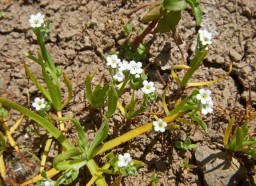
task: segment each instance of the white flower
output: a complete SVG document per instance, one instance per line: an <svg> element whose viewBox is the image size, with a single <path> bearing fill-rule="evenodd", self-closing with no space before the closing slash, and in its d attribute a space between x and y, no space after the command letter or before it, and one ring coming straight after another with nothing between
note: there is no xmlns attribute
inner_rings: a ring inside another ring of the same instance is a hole
<svg viewBox="0 0 256 186"><path fill-rule="evenodd" d="M211 95L211 91L210 90L200 89L199 92L200 93L196 95L196 99L201 101L202 104L206 104L206 102L208 102L212 100Z"/></svg>
<svg viewBox="0 0 256 186"><path fill-rule="evenodd" d="M208 45L212 44L212 40L211 42L212 38L212 34L205 30L201 30L197 31L199 32L199 38L203 46L204 45Z"/></svg>
<svg viewBox="0 0 256 186"><path fill-rule="evenodd" d="M212 113L213 111L213 107L212 109L213 105L213 102L211 101L207 101L206 104L202 104L201 107L202 114L207 115L208 113Z"/></svg>
<svg viewBox="0 0 256 186"><path fill-rule="evenodd" d="M43 186L54 186L55 185L53 181L48 181L48 180L44 182L43 181Z"/></svg>
<svg viewBox="0 0 256 186"><path fill-rule="evenodd" d="M132 160L132 159L129 153L125 153L124 155L119 155L118 158L118 162L117 163L118 167L126 167Z"/></svg>
<svg viewBox="0 0 256 186"><path fill-rule="evenodd" d="M110 66L112 67L110 68L117 68L118 64L122 61L116 56L118 55L110 55L112 56L108 56L107 59L107 64L105 65Z"/></svg>
<svg viewBox="0 0 256 186"><path fill-rule="evenodd" d="M140 78L140 76L141 75L137 74L136 73L135 78Z"/></svg>
<svg viewBox="0 0 256 186"><path fill-rule="evenodd" d="M167 125L168 124L161 119L157 119L159 120L153 122L154 130L157 131L164 132Z"/></svg>
<svg viewBox="0 0 256 186"><path fill-rule="evenodd" d="M45 108L46 104L45 106L45 102L44 98L40 99L38 96L36 99L35 97L33 104L32 102L32 106L36 109L36 111L42 110L41 109Z"/></svg>
<svg viewBox="0 0 256 186"><path fill-rule="evenodd" d="M123 81L125 77L123 73L121 73L123 72L119 70L113 77L113 78L119 82L122 82Z"/></svg>
<svg viewBox="0 0 256 186"><path fill-rule="evenodd" d="M44 22L44 15L40 14L42 13L38 13L34 15L30 15L29 23L32 28L36 28L41 27Z"/></svg>
<svg viewBox="0 0 256 186"><path fill-rule="evenodd" d="M137 62L137 64L135 61L131 61L127 66L127 68L130 72L130 74L136 75L137 74L141 74L143 71L142 67L142 63L141 62Z"/></svg>
<svg viewBox="0 0 256 186"><path fill-rule="evenodd" d="M120 63L119 64L119 71L123 71L130 70L128 68L129 64L128 61L124 60Z"/></svg>
<svg viewBox="0 0 256 186"><path fill-rule="evenodd" d="M142 90L144 93L145 94L149 94L154 92L155 90L154 83L153 82L149 82L146 80L144 80L143 82L144 88L143 86Z"/></svg>

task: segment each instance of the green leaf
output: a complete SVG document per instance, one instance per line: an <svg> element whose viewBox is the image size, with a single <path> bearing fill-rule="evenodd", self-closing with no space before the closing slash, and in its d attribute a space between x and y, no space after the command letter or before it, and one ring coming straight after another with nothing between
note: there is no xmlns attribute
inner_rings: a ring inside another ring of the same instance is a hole
<svg viewBox="0 0 256 186"><path fill-rule="evenodd" d="M236 146L235 150L240 150L242 146L242 144L244 140L243 132L241 128L239 128L241 127L237 128L236 135Z"/></svg>
<svg viewBox="0 0 256 186"><path fill-rule="evenodd" d="M172 30L174 32L181 18L181 11L171 11L161 19L158 24L156 30L157 31L162 33L171 31Z"/></svg>
<svg viewBox="0 0 256 186"><path fill-rule="evenodd" d="M118 98L118 94L114 86L111 86L108 97L108 108L107 115L106 115L109 119L112 115L113 113L114 115L115 110L116 110Z"/></svg>
<svg viewBox="0 0 256 186"><path fill-rule="evenodd" d="M93 153L93 152L97 146L105 140L108 134L109 129L109 125L107 120L104 120L100 128L97 133L96 132L95 138L91 144L88 151L87 158L90 159L92 157Z"/></svg>
<svg viewBox="0 0 256 186"><path fill-rule="evenodd" d="M89 76L89 74L86 78L86 96L90 105L93 105L92 96L93 98L92 93L92 89L91 82L93 78L93 76Z"/></svg>
<svg viewBox="0 0 256 186"><path fill-rule="evenodd" d="M70 80L66 74L64 73L63 72L64 81L67 87L68 91L68 97L67 98L62 105L61 109L63 109L69 102L72 98L72 93L73 95L72 91L73 93L72 84Z"/></svg>
<svg viewBox="0 0 256 186"><path fill-rule="evenodd" d="M147 14L143 16L142 20L143 21L141 22L148 23L152 21L160 18L163 14L162 5L157 5L159 6L155 6L151 9L150 10Z"/></svg>
<svg viewBox="0 0 256 186"><path fill-rule="evenodd" d="M46 99L50 102L52 102L52 100L48 91L40 84L32 73L29 69L25 63L24 65L25 71L28 77L31 79L34 84L40 91Z"/></svg>
<svg viewBox="0 0 256 186"><path fill-rule="evenodd" d="M191 119L199 124L203 129L203 130L207 131L207 126L205 122L198 116L194 113L190 113L188 114Z"/></svg>
<svg viewBox="0 0 256 186"><path fill-rule="evenodd" d="M129 23L123 27L126 37L127 36L131 33L132 29L132 23Z"/></svg>
<svg viewBox="0 0 256 186"><path fill-rule="evenodd" d="M163 4L164 8L168 9L166 10L175 11L179 11L184 10L187 6L187 4L185 0L164 0Z"/></svg>
<svg viewBox="0 0 256 186"><path fill-rule="evenodd" d="M225 130L224 137L224 141L223 139L224 143L224 147L227 147L229 140L230 135L232 131L233 126L235 121L235 117L233 115L229 122L227 129Z"/></svg>
<svg viewBox="0 0 256 186"><path fill-rule="evenodd" d="M77 157L82 153L79 148L75 147L76 148L72 148L60 154L54 158L53 163L53 167L57 168L58 164L62 162L66 162L68 160L72 158ZM67 170L65 169L57 169L60 170Z"/></svg>

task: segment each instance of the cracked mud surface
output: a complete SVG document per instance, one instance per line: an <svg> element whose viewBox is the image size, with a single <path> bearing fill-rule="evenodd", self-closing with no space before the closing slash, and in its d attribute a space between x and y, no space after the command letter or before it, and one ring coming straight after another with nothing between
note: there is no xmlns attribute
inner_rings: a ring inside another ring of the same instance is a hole
<svg viewBox="0 0 256 186"><path fill-rule="evenodd" d="M121 1L123 0L109 1L99 0L95 1L85 0L75 1L45 0L41 1L23 0L16 1L10 0L1 0L0 9L7 14L6 18L0 20L0 92L1 96L8 98L25 106L30 107L27 101L27 89L31 98L38 96L38 90L27 80L23 67L23 63L27 63L31 70L41 79L37 64L33 63L24 56L23 52L29 51L36 53L38 49L35 38L29 27L28 21L29 15L40 11L51 20L51 32L47 44L55 63L63 68L65 73L70 77L74 87L74 97L69 107L65 110L64 114L68 115L72 112L75 116L84 125L89 137L93 138L95 129L100 125L100 111L88 111L84 97L85 86L84 82L86 75L96 73L94 83L99 82L103 74L108 77L108 72L101 57L108 55L113 50L118 50L124 37L122 26L131 21L134 26L146 28L139 20L148 9L141 9L129 17L129 12L141 4L149 1L135 0ZM249 98L249 83L251 87L251 98L254 109L256 102L256 2L252 0L201 0L204 13L201 27L213 33L213 43L209 49L209 53L201 66L191 80L194 82L212 80L219 77L227 72L230 64L233 63L233 69L230 75L223 81L214 84L207 87L212 91L215 104L214 114L205 118L209 128L208 134L199 129L183 126L181 131L175 131L162 134L149 133L138 138L130 143L125 144L115 149L116 153L130 152L135 159L145 162L145 166L141 168L137 177L128 177L123 180L123 185L149 185L153 171L155 171L162 185L208 185L203 180L203 176L198 167L191 169L186 173L182 172L180 166L186 154L177 150L174 146L174 141L184 139L188 136L199 146L206 145L212 149L222 149L223 133L227 125L229 117L235 108L244 111L246 102ZM143 67L150 63L147 70L150 80L155 82L158 95L162 93L164 86L156 72L157 69L165 81L169 81L170 69L174 64L181 64L182 57L177 46L174 42L170 33L157 34L150 48L149 58L143 62ZM184 11L178 29L183 42L181 46L185 59L191 60L196 42L196 28L191 12ZM136 118L124 127L124 119L117 111L111 122L112 128L108 139L112 139L130 129L152 120L148 112L163 112L159 101L150 106L147 113ZM27 128L30 124L26 123L15 133L15 137L21 147L34 151L37 155L41 153L37 146L41 139L39 136L31 136L33 143L28 142L24 137ZM9 162L8 169L14 174L9 177L19 183L32 176L31 171L17 176L13 171L14 165ZM251 166L246 168L246 173L239 183L255 184L255 174L249 174L249 170L255 169L254 161ZM84 185L89 177L84 169L77 181L77 185ZM170 85L170 97L174 96L178 87L173 80ZM189 153L192 164L197 164L194 157L194 152ZM15 158L14 152L10 152L10 161ZM112 183L114 177L108 177L108 182ZM13 112L13 121L17 117L17 113ZM149 41L154 36L150 35L145 39ZM34 167L34 173L38 173L38 168ZM128 94L124 97L124 101L129 98ZM51 157L56 155L53 149Z"/></svg>

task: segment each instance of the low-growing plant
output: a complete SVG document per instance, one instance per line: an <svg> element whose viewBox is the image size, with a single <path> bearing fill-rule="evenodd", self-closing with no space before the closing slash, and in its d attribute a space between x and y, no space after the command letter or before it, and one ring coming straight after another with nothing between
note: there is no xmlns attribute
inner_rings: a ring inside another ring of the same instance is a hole
<svg viewBox="0 0 256 186"><path fill-rule="evenodd" d="M27 64L24 64L26 74L37 88L40 96L35 98L31 108L27 108L0 96L0 120L5 129L5 133L0 132L0 162L1 160L0 172L3 179L6 179L3 152L6 146L6 138L16 151L20 151L16 143L11 134L19 126L22 121L23 115L11 129L8 128L8 113L6 108L10 108L15 110L32 120L47 131L48 139L45 144L43 154L40 158L41 162L40 174L20 185L26 185L37 182L38 184L53 185L67 185L72 183L78 176L81 169L86 166L89 170L92 176L91 180L86 184L89 186L95 183L100 186L107 185L104 175L109 174L119 175L119 177L131 175L136 175L138 168L143 164L140 161L133 159L128 152L123 155L119 154L110 153L103 157L105 164L100 167L95 160L95 156L102 155L106 152L113 149L121 144L133 139L143 134L151 131L160 132L179 128L177 124L171 123L176 121L181 123L199 125L203 130L207 130L207 126L201 115L206 115L213 112L213 100L211 96L211 91L206 89L194 90L176 100L176 104L171 108L166 103L166 88L162 96L162 103L166 117L159 118L153 114L154 121L144 124L113 139L106 141L109 131L109 121L118 108L122 114L127 119L131 119L145 112L150 102L154 101L159 98L155 92L156 89L154 84L147 76L142 63L138 61L139 58L133 56L131 61L121 60L119 54L113 54L105 57L104 61L109 70L111 81L103 84L99 83L94 87L92 82L94 75L88 75L85 80L86 88L85 95L90 106L94 109L102 108L104 110L100 127L96 132L93 140L89 143L87 138L87 134L81 124L76 119L71 116L63 116L62 110L68 106L73 96L73 88L70 80L61 68L55 66L55 64L45 45L45 41L50 31L49 28L50 21L45 21L45 17L40 13L30 16L29 22L36 37L40 50L36 56L30 53L26 53L27 57L38 64L42 73L44 83L39 82L35 75L31 72ZM201 22L201 9L198 1L190 0L183 0L169 1L165 0L155 7L160 13L147 18L146 21L159 25L155 28L160 32L166 30L175 32L175 28L179 21L181 12L189 3L195 15L197 24ZM174 71L177 67L173 67L172 75L181 86L183 88L189 87L188 81L192 75L198 68L207 53L210 42L209 33L203 32L198 38L198 45L196 51L195 59L191 62L192 66L181 66L188 70L182 82ZM45 167L53 139L57 141L61 146L60 152L51 163L52 168L47 171ZM66 134L66 122L72 122L77 134L77 142L71 141ZM194 148L188 137L184 142L177 142L177 146L186 150ZM130 102L123 106L122 97L126 91L131 92L131 97ZM132 30L131 26L127 25L125 28L127 35ZM168 24L168 29L164 28L162 24ZM138 49L136 42L132 46ZM54 180L51 178L57 174L59 174ZM67 97L64 97L65 91L67 89ZM174 16L174 21L170 19L171 15ZM138 94L143 94L140 99ZM64 82L65 88L61 86Z"/></svg>

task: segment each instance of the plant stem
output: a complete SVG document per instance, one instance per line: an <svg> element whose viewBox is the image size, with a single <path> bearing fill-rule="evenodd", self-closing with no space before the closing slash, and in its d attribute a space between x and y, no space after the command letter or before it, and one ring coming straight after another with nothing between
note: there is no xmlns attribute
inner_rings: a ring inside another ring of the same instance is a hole
<svg viewBox="0 0 256 186"><path fill-rule="evenodd" d="M114 147L119 146L119 145L128 141L141 135L142 134L147 132L151 130L152 128L152 122L150 123L144 124L143 126L139 127L128 132L114 139L107 142L95 149L93 154L92 157L93 157L114 148ZM177 113L178 114L174 114L167 117L163 118L163 122L164 121L168 123L173 121L178 117L181 115Z"/></svg>
<svg viewBox="0 0 256 186"><path fill-rule="evenodd" d="M0 174L3 179L4 181L6 177L6 171L5 164L3 156L3 153L1 153L0 156Z"/></svg>
<svg viewBox="0 0 256 186"><path fill-rule="evenodd" d="M52 142L52 140L53 140L51 135L50 134L48 140L47 138L46 144L44 148L44 151L42 157L40 171L41 172L43 171L45 166L48 155Z"/></svg>
<svg viewBox="0 0 256 186"><path fill-rule="evenodd" d="M143 32L144 33L142 33L133 40L132 45L133 49L137 49L140 43L142 43L142 42L147 35L154 29L159 20L160 19L155 19L157 20L153 20Z"/></svg>
<svg viewBox="0 0 256 186"><path fill-rule="evenodd" d="M99 175L98 179L95 181L96 185L101 186L108 186L108 184L106 182L104 177L102 175L101 177L101 172L98 172L99 167L97 165L93 159L92 159L88 161L86 165L87 165L88 169L89 169L91 174L93 175L91 176Z"/></svg>
<svg viewBox="0 0 256 186"><path fill-rule="evenodd" d="M60 129L63 133L65 131L65 127L63 121L60 120L59 122L60 128ZM62 112L61 111L57 111L57 114L58 118L62 118Z"/></svg>
<svg viewBox="0 0 256 186"><path fill-rule="evenodd" d="M10 130L10 129L6 121L2 121L2 124L5 131L7 137L11 145L16 151L17 152L19 152L19 150L18 146L16 142L12 136Z"/></svg>

